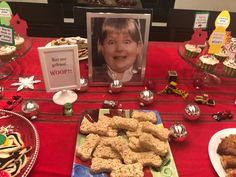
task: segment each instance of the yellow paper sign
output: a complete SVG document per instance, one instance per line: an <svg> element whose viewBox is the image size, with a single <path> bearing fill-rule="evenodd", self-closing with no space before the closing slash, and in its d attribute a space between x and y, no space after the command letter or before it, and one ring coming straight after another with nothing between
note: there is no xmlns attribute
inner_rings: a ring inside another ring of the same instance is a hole
<svg viewBox="0 0 236 177"><path fill-rule="evenodd" d="M222 46L225 42L227 37L226 34L226 30L230 23L230 16L229 12L225 10L226 11L222 11L218 16L215 21L215 29L212 33L209 40L209 45L210 45L208 53L213 54L215 54L219 52Z"/></svg>

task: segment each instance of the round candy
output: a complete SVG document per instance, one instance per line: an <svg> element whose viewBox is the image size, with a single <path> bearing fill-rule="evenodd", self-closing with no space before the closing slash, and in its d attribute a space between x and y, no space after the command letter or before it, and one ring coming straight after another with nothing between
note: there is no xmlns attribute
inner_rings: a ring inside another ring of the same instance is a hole
<svg viewBox="0 0 236 177"><path fill-rule="evenodd" d="M185 108L185 110L184 117L189 120L195 120L199 118L200 116L200 107L199 109L198 105L194 104L188 104Z"/></svg>
<svg viewBox="0 0 236 177"><path fill-rule="evenodd" d="M0 135L0 145L3 145L5 142L7 138L5 135L1 134Z"/></svg>
<svg viewBox="0 0 236 177"><path fill-rule="evenodd" d="M173 125L169 128L171 133L170 136L171 139L177 142L182 142L186 139L187 133L185 126L182 124L175 124Z"/></svg>

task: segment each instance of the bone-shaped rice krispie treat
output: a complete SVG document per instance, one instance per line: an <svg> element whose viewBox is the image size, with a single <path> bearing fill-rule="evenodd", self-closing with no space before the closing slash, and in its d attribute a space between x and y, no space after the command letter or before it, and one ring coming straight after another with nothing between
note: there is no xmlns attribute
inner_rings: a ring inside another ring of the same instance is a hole
<svg viewBox="0 0 236 177"><path fill-rule="evenodd" d="M144 122L142 125L142 131L147 133L151 133L154 136L160 139L160 140L167 141L170 133L170 130L166 128L160 127L157 126L159 125L151 124L153 123L146 121L148 122Z"/></svg>
<svg viewBox="0 0 236 177"><path fill-rule="evenodd" d="M110 121L110 125L112 128L119 129L123 129L131 131L136 131L136 130L138 127L138 121L134 119L121 117L119 116L114 116L112 119L111 123Z"/></svg>
<svg viewBox="0 0 236 177"><path fill-rule="evenodd" d="M126 131L126 135L129 137L138 137L143 133L142 128L142 127L145 122L139 122L138 127L136 131Z"/></svg>
<svg viewBox="0 0 236 177"><path fill-rule="evenodd" d="M128 145L130 148L131 149L136 152L139 152L150 151L148 150L143 146L140 144L139 137L129 137L129 140Z"/></svg>
<svg viewBox="0 0 236 177"><path fill-rule="evenodd" d="M146 121L152 122L154 125L157 121L157 120L155 112L151 111L146 112L134 110L132 113L131 117L139 121L139 122Z"/></svg>
<svg viewBox="0 0 236 177"><path fill-rule="evenodd" d="M168 153L168 147L166 142L162 141L157 138L156 139L153 135L146 133L144 133L139 137L140 145L143 146L148 149L155 152L157 155L164 156Z"/></svg>
<svg viewBox="0 0 236 177"><path fill-rule="evenodd" d="M120 165L122 164L120 160L118 159L108 159L98 158L96 157L92 159L92 161L90 169L92 173L97 173L106 172L110 173L115 167Z"/></svg>
<svg viewBox="0 0 236 177"><path fill-rule="evenodd" d="M89 134L88 136L87 134L85 141L80 145L76 151L76 155L80 157L82 161L83 160L85 161L88 160L92 158L92 153L99 143L100 139L100 136L95 134Z"/></svg>
<svg viewBox="0 0 236 177"><path fill-rule="evenodd" d="M96 157L108 159L121 159L121 157L119 153L113 149L108 145L107 146L105 142L108 141L109 141L110 138L103 137L103 139L102 137L98 145L94 151L93 153L93 157Z"/></svg>
<svg viewBox="0 0 236 177"><path fill-rule="evenodd" d="M110 177L144 177L143 167L141 163L135 163L133 164L125 164L125 165L123 164L115 167L112 171L110 175Z"/></svg>
<svg viewBox="0 0 236 177"><path fill-rule="evenodd" d="M87 118L84 118L81 124L80 129L80 133L85 134L91 134L89 133L97 134L103 136L117 136L117 130L113 129L110 127L109 126L109 121L105 122L106 121L102 121L94 122L95 123L90 122Z"/></svg>
<svg viewBox="0 0 236 177"><path fill-rule="evenodd" d="M137 162L137 155L130 149L128 145L125 141L125 140L119 137L114 137L111 141L107 142L110 147L111 145L112 149L113 149L119 153L123 160L125 164L131 164Z"/></svg>
<svg viewBox="0 0 236 177"><path fill-rule="evenodd" d="M150 151L148 152L141 152L137 153L138 158L138 162L139 162L144 166L151 166L157 168L161 166L162 164L162 160L158 154L157 156L154 152Z"/></svg>

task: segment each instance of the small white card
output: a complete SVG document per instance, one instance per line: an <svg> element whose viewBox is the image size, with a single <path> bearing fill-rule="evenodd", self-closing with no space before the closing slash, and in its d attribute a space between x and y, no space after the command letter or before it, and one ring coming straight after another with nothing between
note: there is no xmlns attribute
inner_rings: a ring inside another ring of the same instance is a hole
<svg viewBox="0 0 236 177"><path fill-rule="evenodd" d="M0 8L0 17L11 17L11 10L8 8Z"/></svg>
<svg viewBox="0 0 236 177"><path fill-rule="evenodd" d="M12 27L8 26L0 25L0 42L4 44L13 45L14 45L15 41L14 43L14 29Z"/></svg>
<svg viewBox="0 0 236 177"><path fill-rule="evenodd" d="M209 13L207 12L197 12L195 16L194 28L193 26L194 30L195 28L199 28L206 29L207 27L208 20L209 16Z"/></svg>
<svg viewBox="0 0 236 177"><path fill-rule="evenodd" d="M47 92L52 92L70 89L75 89L80 87L80 73L78 55L78 46L76 45L70 45L66 46L62 46L44 47L38 47L38 51L42 70L45 84Z"/></svg>

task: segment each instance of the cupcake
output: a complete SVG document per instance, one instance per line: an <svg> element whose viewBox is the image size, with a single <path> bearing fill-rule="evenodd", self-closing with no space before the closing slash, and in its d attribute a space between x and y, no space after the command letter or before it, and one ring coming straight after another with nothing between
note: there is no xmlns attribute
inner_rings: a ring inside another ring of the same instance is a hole
<svg viewBox="0 0 236 177"><path fill-rule="evenodd" d="M219 60L217 60L213 55L205 54L207 55L202 55L199 59L199 64L198 62L199 67L205 70L209 71L213 71L215 67L219 62Z"/></svg>
<svg viewBox="0 0 236 177"><path fill-rule="evenodd" d="M15 46L17 50L19 50L23 48L24 47L24 43L25 41L23 37L19 36L15 36L15 40L14 38L15 42Z"/></svg>
<svg viewBox="0 0 236 177"><path fill-rule="evenodd" d="M224 74L228 76L236 76L236 60L230 59L229 60L225 60L223 63L224 69Z"/></svg>
<svg viewBox="0 0 236 177"><path fill-rule="evenodd" d="M223 62L229 55L229 54L226 48L221 48L220 52L216 54L213 55L221 62Z"/></svg>
<svg viewBox="0 0 236 177"><path fill-rule="evenodd" d="M185 55L188 57L195 58L200 52L201 54L202 49L201 48L196 46L197 45L187 44L185 46Z"/></svg>
<svg viewBox="0 0 236 177"><path fill-rule="evenodd" d="M10 59L8 60L12 59L13 55L14 56L16 52L16 47L14 46L10 46L6 45L4 46L0 46L0 59L7 60L5 59Z"/></svg>

